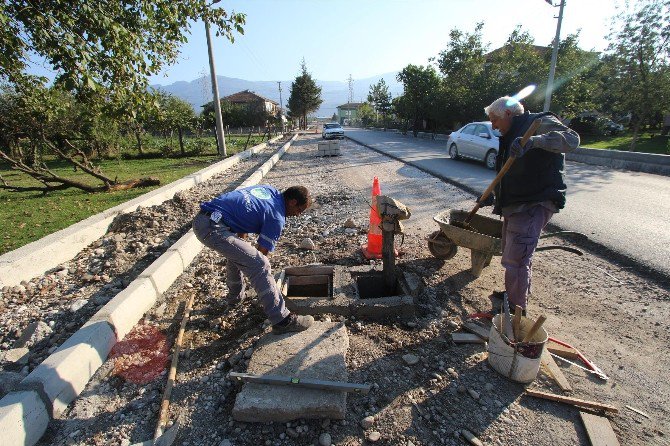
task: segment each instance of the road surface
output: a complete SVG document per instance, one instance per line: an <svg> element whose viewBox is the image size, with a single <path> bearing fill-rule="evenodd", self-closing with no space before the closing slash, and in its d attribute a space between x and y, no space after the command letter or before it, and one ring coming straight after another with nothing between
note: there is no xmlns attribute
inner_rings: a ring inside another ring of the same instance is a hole
<svg viewBox="0 0 670 446"><path fill-rule="evenodd" d="M668 223L670 215L670 178L651 174L618 170L568 161L566 165L566 182L568 186L567 206L552 219L552 223L565 230L579 231L588 235L591 240L667 276L670 276L670 231ZM471 161L451 160L447 154L446 141L424 140L396 133L347 128L345 134L349 138L412 164L426 171L480 193L487 187L494 176L494 172L485 168L483 164Z"/></svg>

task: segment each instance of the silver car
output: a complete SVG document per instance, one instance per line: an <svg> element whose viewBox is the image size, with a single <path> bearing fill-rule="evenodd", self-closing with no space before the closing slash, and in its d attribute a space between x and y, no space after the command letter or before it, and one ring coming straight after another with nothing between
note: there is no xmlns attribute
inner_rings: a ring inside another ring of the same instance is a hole
<svg viewBox="0 0 670 446"><path fill-rule="evenodd" d="M458 130L451 133L447 143L449 154L452 159L467 158L484 162L489 169L495 169L497 153L498 154L500 131L493 129L490 121L476 122L468 124Z"/></svg>
<svg viewBox="0 0 670 446"><path fill-rule="evenodd" d="M344 138L344 130L339 123L324 123L322 131L322 138L325 139L339 138L340 139Z"/></svg>

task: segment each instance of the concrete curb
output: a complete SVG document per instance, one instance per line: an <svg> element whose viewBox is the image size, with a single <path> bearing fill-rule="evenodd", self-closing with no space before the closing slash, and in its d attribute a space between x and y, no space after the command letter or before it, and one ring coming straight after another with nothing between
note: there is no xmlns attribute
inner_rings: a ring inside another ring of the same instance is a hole
<svg viewBox="0 0 670 446"><path fill-rule="evenodd" d="M46 430L50 419L61 414L81 392L97 370L105 361L114 344L125 336L156 302L158 298L186 269L202 248L191 230L140 274L128 287L112 299L21 382L22 389L8 394L0 401L0 430L3 434L3 444L8 446L21 445L35 445ZM298 135L285 144L265 163L250 176L239 188L257 184L278 161Z"/></svg>
<svg viewBox="0 0 670 446"><path fill-rule="evenodd" d="M132 212L141 207L147 207L160 204L172 198L177 192L189 189L207 180L211 177L262 150L267 147L267 143L262 143L183 178L102 212L12 251L0 256L0 287L17 285L24 280L29 280L73 258L84 248L105 234L110 224L117 215ZM273 142L281 137L277 137L269 142Z"/></svg>
<svg viewBox="0 0 670 446"><path fill-rule="evenodd" d="M666 176L670 176L670 155L630 152L624 151L579 147L574 152L566 153L566 159L572 161L594 165L598 165L613 168L654 174Z"/></svg>

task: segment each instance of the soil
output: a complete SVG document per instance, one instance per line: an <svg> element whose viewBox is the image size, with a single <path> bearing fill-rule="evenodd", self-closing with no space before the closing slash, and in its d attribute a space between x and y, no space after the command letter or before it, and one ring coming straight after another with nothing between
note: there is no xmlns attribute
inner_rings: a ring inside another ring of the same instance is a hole
<svg viewBox="0 0 670 446"><path fill-rule="evenodd" d="M261 309L251 294L238 305L226 305L225 261L205 248L141 323L137 331L159 333L174 343L185 301L195 294L195 304L186 332L171 402L170 419L181 421L177 445L363 445L464 445L462 430L470 431L485 444L550 445L590 444L576 408L522 395L527 387L563 394L552 379L542 373L528 386L509 381L490 367L484 344L453 344L450 336L471 313L488 310L490 291L502 288L503 270L496 256L477 279L470 272L470 251L460 247L455 257L445 262L430 256L425 238L438 228L432 217L445 209L472 209L474 196L414 168L346 140L341 142L342 157L316 157L318 135L302 135L263 181L282 189L294 184L306 185L313 193L318 204L297 218L290 218L271 261L274 272L288 266L318 263L352 266L368 263L360 254L360 246L366 240L372 180L377 175L383 192L411 207L397 266L422 278L422 291L416 300L417 316L412 321L390 320L382 323L342 318L350 337L346 360L350 381L374 385L369 395L348 395L345 420L298 420L288 423L239 423L230 416L239 385L226 378L229 371L245 371L256 341L270 329ZM606 382L571 365L558 364L574 389L571 396L618 406L620 413L607 415L621 445L670 445L670 384L668 379L670 328L670 284L647 275L643 267L609 259L606 251L565 238L541 242L574 246L585 251L582 257L563 251L536 252L533 264L533 292L528 310L530 318L545 314L548 334L576 346L611 378ZM166 372L142 381L119 373L118 358L108 360L62 417L52 422L40 444L69 445L127 445L153 438ZM187 227L201 200L231 188L230 175L222 175L191 191L184 192L172 201L182 204L182 213L160 207L124 216L124 232L135 240L151 240L150 223L159 217L174 220L181 233ZM48 320L50 304L33 307L29 321ZM5 315L20 294L4 292ZM4 335L2 349L11 348L19 332ZM313 251L298 248L306 237L316 243ZM121 253L110 248L107 260L112 265ZM90 267L82 257L74 263L83 270ZM649 419L625 408L626 404L646 413ZM105 248L113 236L107 235L97 244ZM64 328L70 311L60 311ZM355 230L344 225L350 217L356 224ZM318 319L340 319L335 315L320 315ZM109 271L100 263L98 275ZM407 360L407 354L416 356L417 362ZM108 273L113 283L116 273ZM165 345L160 338L154 345Z"/></svg>

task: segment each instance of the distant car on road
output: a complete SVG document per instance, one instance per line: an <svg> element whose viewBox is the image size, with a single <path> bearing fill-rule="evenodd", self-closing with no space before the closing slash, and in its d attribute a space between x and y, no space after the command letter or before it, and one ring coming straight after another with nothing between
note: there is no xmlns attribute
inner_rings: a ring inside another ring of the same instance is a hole
<svg viewBox="0 0 670 446"><path fill-rule="evenodd" d="M344 130L339 123L324 123L322 133L322 138L325 139L340 138L340 139L344 137Z"/></svg>
<svg viewBox="0 0 670 446"><path fill-rule="evenodd" d="M460 129L451 133L447 142L447 147L451 158L456 160L462 157L476 160L483 161L489 169L495 169L497 155L498 153L500 132L492 128L491 121L485 121L483 122L475 122L465 125Z"/></svg>

